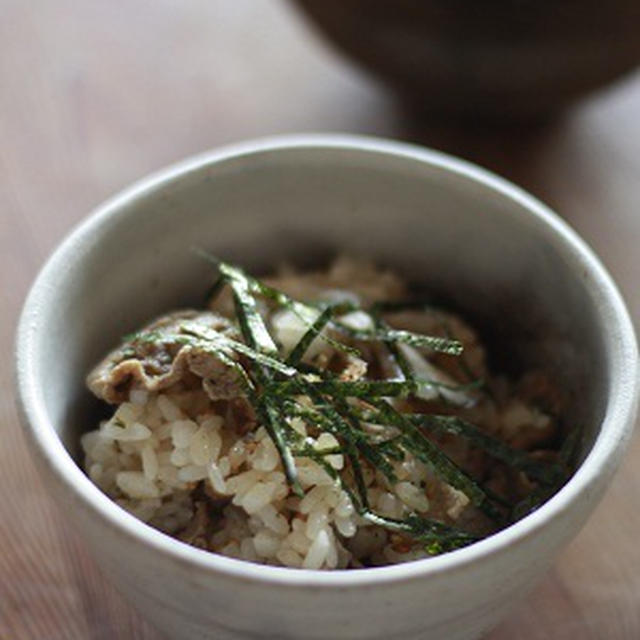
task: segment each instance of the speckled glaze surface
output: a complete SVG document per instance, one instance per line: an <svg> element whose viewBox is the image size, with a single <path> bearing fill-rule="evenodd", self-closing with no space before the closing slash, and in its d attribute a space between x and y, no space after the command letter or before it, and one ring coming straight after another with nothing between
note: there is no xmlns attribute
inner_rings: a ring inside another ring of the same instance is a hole
<svg viewBox="0 0 640 640"><path fill-rule="evenodd" d="M531 196L482 169L443 154L408 145L358 136L289 136L252 142L204 154L145 179L100 207L66 238L41 271L26 301L17 336L17 393L33 454L59 502L103 568L129 600L168 637L177 639L296 638L428 638L432 640L466 640L479 637L501 619L525 596L584 523L602 495L618 465L633 428L637 401L638 357L633 329L618 291L594 255L564 223ZM340 250L364 253L438 292L450 294L451 303L483 324L499 317L515 360L525 365L542 361L575 398L571 416L583 425L582 462L570 482L542 508L511 527L471 547L425 561L373 569L325 573L260 566L218 556L184 545L142 524L104 496L76 465L79 434L94 425L96 407L82 385L88 369L118 338L156 314L177 306L199 303L209 277L208 268L189 249L196 245L260 271L287 257L304 264L319 261Z"/></svg>

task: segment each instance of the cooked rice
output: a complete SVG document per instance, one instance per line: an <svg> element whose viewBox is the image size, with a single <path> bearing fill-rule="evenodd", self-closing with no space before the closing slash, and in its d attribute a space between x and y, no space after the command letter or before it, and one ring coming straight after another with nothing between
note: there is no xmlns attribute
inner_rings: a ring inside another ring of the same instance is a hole
<svg viewBox="0 0 640 640"><path fill-rule="evenodd" d="M348 495L316 462L303 456L295 459L305 497L295 497L287 483L278 453L265 428L246 419L246 407L231 399L212 400L198 377L188 376L166 389L154 392L134 387L108 420L82 437L86 470L92 481L123 508L148 524L190 544L231 557L274 565L310 569L339 569L404 562L429 556L428 551L405 535L392 533L359 517ZM399 482L392 486L385 476L365 465L363 469L371 507L384 516L401 519L413 512L486 535L493 526L469 501L466 495L443 482L428 467L407 453L404 460L392 463ZM530 404L506 379L490 378L493 396L482 396L472 407L460 408L457 413L506 441L531 450L547 442L556 430L549 417ZM356 295L367 300L401 296L405 286L392 274L380 275L344 260L327 274L310 276L289 273L276 284L300 297ZM438 442L459 465L484 476L486 485L499 492L516 492L523 496L532 487L523 474L515 474L494 463L460 439L443 437ZM469 366L486 376L484 352L474 332L457 317L447 316L448 325L465 345ZM396 315L395 326L436 334L443 321L414 311ZM304 331L286 311L271 320L275 336L284 345L293 345ZM291 424L319 451L339 444L333 435L294 419ZM347 473L344 456L336 453L326 460L339 473ZM445 366L436 359L426 365L441 376ZM318 352L323 345L314 343Z"/></svg>

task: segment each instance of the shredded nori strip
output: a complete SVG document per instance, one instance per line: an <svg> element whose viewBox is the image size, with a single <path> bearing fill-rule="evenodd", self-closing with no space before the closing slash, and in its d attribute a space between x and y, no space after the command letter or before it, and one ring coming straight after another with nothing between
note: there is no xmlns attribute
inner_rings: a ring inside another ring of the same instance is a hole
<svg viewBox="0 0 640 640"><path fill-rule="evenodd" d="M504 515L493 503L487 494L478 483L455 464L435 443L430 440L403 414L393 408L391 404L384 400L372 400L371 402L379 411L381 424L390 424L398 428L401 432L401 441L404 448L433 469L435 473L450 485L464 493L477 507L494 520L500 521L504 519Z"/></svg>
<svg viewBox="0 0 640 640"><path fill-rule="evenodd" d="M310 326L302 337L287 357L286 363L290 365L295 366L303 359L307 351L314 339L320 335L331 319L340 309L336 306L327 306Z"/></svg>
<svg viewBox="0 0 640 640"><path fill-rule="evenodd" d="M470 390L477 387L476 383L468 384L454 385L433 380L416 378L412 381L404 380L365 380L345 381L334 378L332 379L320 379L314 380L308 379L308 383L319 393L336 397L347 397L364 399L386 397L407 397L415 392L415 383L449 390L460 391ZM273 381L268 390L279 395L289 395L295 392L297 385L297 380Z"/></svg>
<svg viewBox="0 0 640 640"><path fill-rule="evenodd" d="M358 340L367 341L375 341L401 343L416 347L423 347L431 349L433 351L456 356L461 355L463 351L463 346L459 341L443 337L423 335L408 331L389 328L379 328L375 330L369 330L355 329L344 323L340 322L333 322L335 326L353 338Z"/></svg>
<svg viewBox="0 0 640 640"><path fill-rule="evenodd" d="M442 522L413 513L402 519L389 518L374 512L370 506L362 465L367 465L382 474L392 486L397 480L392 462L402 461L407 452L421 461L448 484L465 494L475 506L497 523L504 524L535 509L566 481L569 460L575 452L574 438L568 438L557 464L535 460L526 452L517 450L474 425L456 416L399 412L389 399L411 397L424 385L458 391L476 390L483 382L471 379L468 383L450 384L418 378L398 345L405 344L458 358L463 357L463 345L446 331L446 337L424 335L388 327L380 314L411 308L425 309L424 302L382 302L363 309L351 303L303 303L245 273L238 267L205 255L207 259L217 265L219 274L209 293L209 298L218 295L227 284L232 291L236 318L244 343L193 321L185 321L176 334L147 332L128 337L131 343L157 340L186 344L208 351L236 372L248 399L278 450L288 482L298 496L304 495L298 479L295 458L306 457L316 462L349 496L361 517L389 530L408 535L433 554L452 550L475 542L480 537ZM426 436L443 433L466 439L470 444L512 468L524 473L538 485L527 498L512 506L469 475L447 456L437 443ZM357 343L381 342L389 352L404 378L388 380L345 380L304 360L316 337L344 353L359 354ZM258 297L277 307L292 311L307 328L287 357L283 357L260 312ZM288 423L293 418L301 419L309 426L333 434L339 445L317 450ZM340 318L353 311L363 311L373 320L373 329L354 329ZM340 474L327 462L327 455L345 455L348 473ZM377 439L366 428L367 422L387 427L392 433ZM328 334L330 330L350 339L348 345Z"/></svg>
<svg viewBox="0 0 640 640"><path fill-rule="evenodd" d="M236 312L243 337L251 347L271 356L277 357L277 348L266 327L264 321L258 311L255 299L250 293L248 283L241 271L225 263L220 263L219 268L222 275L231 287L233 292ZM293 457L285 437L276 406L272 397L266 393L252 394L253 403L278 451L281 458L286 477L294 492L300 496L304 495L298 479L297 471ZM254 363L253 369L259 383L263 385L269 380L269 376L259 364Z"/></svg>
<svg viewBox="0 0 640 640"><path fill-rule="evenodd" d="M456 416L432 414L403 414L408 421L417 426L425 428L428 432L437 433L446 433L466 438L471 445L483 450L494 458L499 460L514 468L525 472L530 478L548 485L556 482L559 477L564 477L565 471L561 465L538 461L532 458L527 452L516 449L472 424Z"/></svg>

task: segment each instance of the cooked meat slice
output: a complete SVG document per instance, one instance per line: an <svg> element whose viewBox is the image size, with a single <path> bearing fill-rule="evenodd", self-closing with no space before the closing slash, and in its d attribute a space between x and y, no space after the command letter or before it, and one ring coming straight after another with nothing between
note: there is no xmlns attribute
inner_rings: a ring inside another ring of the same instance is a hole
<svg viewBox="0 0 640 640"><path fill-rule="evenodd" d="M230 338L238 338L236 327L227 319L215 313L183 310L162 317L152 322L109 354L88 376L87 385L95 395L110 403L119 403L127 400L131 389L138 388L153 392L162 390L180 381L188 374L194 374L206 381L205 389L213 399L237 397L243 395L241 384L236 370L229 365L228 358L236 358L231 351L225 353L226 358L220 358L220 349L207 349L200 340L189 341L188 336L184 331L186 327L199 327L208 331L213 331Z"/></svg>
<svg viewBox="0 0 640 640"><path fill-rule="evenodd" d="M275 277L265 278L264 282L281 290L299 300L353 300L365 307L374 302L382 300L396 300L405 297L407 292L404 282L395 274L389 271L379 269L369 262L343 256L333 263L329 270L315 271L300 273L296 271L284 270Z"/></svg>

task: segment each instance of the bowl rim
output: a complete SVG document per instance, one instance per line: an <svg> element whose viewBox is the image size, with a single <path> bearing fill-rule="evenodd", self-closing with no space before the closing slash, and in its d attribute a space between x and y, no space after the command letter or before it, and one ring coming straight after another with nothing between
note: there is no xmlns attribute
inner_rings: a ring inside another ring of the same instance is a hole
<svg viewBox="0 0 640 640"><path fill-rule="evenodd" d="M97 207L64 238L43 265L28 294L19 320L16 339L16 380L17 402L23 428L40 461L72 500L78 503L104 526L114 529L131 542L148 548L191 569L217 573L233 579L257 583L295 587L340 588L405 581L459 570L524 541L567 512L578 497L610 479L632 434L638 399L638 352L634 329L621 296L612 279L593 252L571 227L537 199L505 179L474 164L442 152L403 142L350 134L316 134L272 136L225 146L193 156L153 173L121 191ZM35 351L39 309L46 305L53 283L59 284L58 274L79 246L126 206L194 173L221 162L291 149L322 150L343 150L387 156L430 165L487 188L520 205L532 222L549 236L573 263L572 268L590 276L590 290L599 313L611 329L604 340L609 361L610 388L618 390L610 393L599 433L588 455L565 486L536 511L506 528L470 546L432 558L373 568L341 570L327 572L270 566L226 557L190 546L152 528L125 511L98 489L73 460L59 438L47 415L35 366Z"/></svg>

